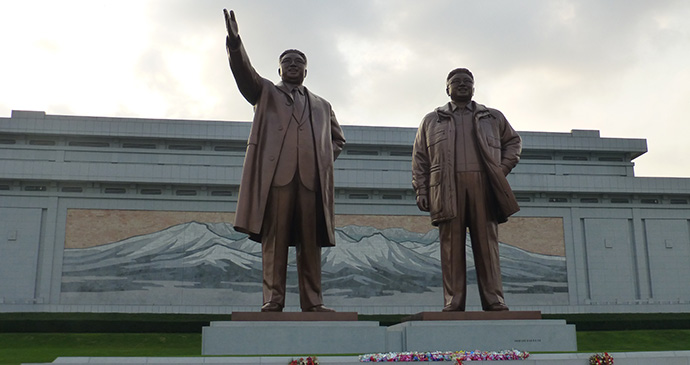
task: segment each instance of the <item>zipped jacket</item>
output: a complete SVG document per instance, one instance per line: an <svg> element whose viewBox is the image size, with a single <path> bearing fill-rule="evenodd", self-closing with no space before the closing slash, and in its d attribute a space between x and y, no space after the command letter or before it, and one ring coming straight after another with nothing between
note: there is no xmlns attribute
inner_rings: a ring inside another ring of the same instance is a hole
<svg viewBox="0 0 690 365"><path fill-rule="evenodd" d="M452 115L451 104L447 103L428 114L423 118L415 138L412 163L412 183L417 195L427 196L432 224L437 225L441 222L451 220L457 216L456 198L455 165L456 127ZM473 136L479 148L482 163L491 187L493 205L492 209L499 224L505 222L509 216L515 213L520 209L506 177L519 161L522 145L521 138L508 122L501 112L473 101Z"/></svg>

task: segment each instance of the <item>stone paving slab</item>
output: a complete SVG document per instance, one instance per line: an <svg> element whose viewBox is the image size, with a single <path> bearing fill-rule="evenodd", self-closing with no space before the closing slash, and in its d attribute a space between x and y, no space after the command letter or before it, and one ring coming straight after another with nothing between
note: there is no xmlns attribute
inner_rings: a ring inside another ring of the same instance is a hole
<svg viewBox="0 0 690 365"><path fill-rule="evenodd" d="M201 365L207 364L220 365L236 365L240 364L253 365L286 365L296 357L286 357L282 356L268 357L259 356L257 357L121 357L60 357L51 363L33 364L22 364L26 365L82 365L86 364L103 365L148 365L152 364ZM669 351L667 352L638 352L610 353L614 359L615 365L690 365L690 351ZM587 353L562 353L558 354L534 354L525 360L487 362L487 364L506 365L514 364L518 365L586 365L588 358L593 354ZM357 356L318 356L319 364L324 365L348 365L363 364ZM433 363L445 363L450 364L455 362L449 361L441 361Z"/></svg>

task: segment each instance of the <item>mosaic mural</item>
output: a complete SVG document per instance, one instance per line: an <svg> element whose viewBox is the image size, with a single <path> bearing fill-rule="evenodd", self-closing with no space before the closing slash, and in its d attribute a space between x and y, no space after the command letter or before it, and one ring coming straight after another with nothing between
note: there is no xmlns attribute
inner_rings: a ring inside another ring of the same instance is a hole
<svg viewBox="0 0 690 365"><path fill-rule="evenodd" d="M203 305L257 306L261 304L261 246L232 228L233 213L223 213L69 209L68 213L62 274L61 304ZM429 305L441 307L442 297L438 231L430 226L428 216L387 216L341 215L336 217L336 246L322 250L322 278L325 304L336 307ZM500 226L500 257L507 304L522 305L567 304L567 281L562 218L517 217ZM288 269L288 306L298 306L294 251ZM468 236L468 306L478 301L474 268Z"/></svg>

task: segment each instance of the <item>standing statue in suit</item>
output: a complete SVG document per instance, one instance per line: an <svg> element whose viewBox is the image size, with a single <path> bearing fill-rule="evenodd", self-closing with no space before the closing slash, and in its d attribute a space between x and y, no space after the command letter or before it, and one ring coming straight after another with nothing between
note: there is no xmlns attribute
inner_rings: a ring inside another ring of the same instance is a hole
<svg viewBox="0 0 690 365"><path fill-rule="evenodd" d="M451 101L427 114L421 122L414 142L412 168L414 186L419 210L430 212L432 224L439 227L444 303L443 311L464 311L466 298L466 264L465 249L466 233L469 229L482 308L486 311L499 311L508 310L504 300L499 262L498 231L497 226L520 209L506 178L519 161L522 143L520 137L501 112L472 101L474 90L474 76L468 69L460 68L449 72L446 83L446 89Z"/></svg>
<svg viewBox="0 0 690 365"><path fill-rule="evenodd" d="M235 13L224 9L227 30L226 47L230 65L239 90L246 100L254 106L255 112L249 137L241 181L234 225L236 230L248 234L250 238L262 244L263 278L263 312L281 312L285 304L288 246L296 246L298 277L301 309L305 312L333 312L323 305L321 285L321 247L335 246L334 221L334 195L333 164L345 144L343 132L329 103L303 86L308 58L301 52L293 49L287 50L280 55L278 72L282 80L276 84L260 76L252 66L239 34Z"/></svg>

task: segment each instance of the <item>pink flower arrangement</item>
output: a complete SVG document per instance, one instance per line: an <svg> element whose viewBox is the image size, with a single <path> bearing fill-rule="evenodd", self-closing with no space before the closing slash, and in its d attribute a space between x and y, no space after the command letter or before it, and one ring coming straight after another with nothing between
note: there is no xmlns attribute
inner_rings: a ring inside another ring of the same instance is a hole
<svg viewBox="0 0 690 365"><path fill-rule="evenodd" d="M472 351L442 352L438 351L432 352L406 352L394 353L396 352L360 355L360 362L404 362L423 361L427 362L432 361L451 361L455 360L458 364L462 364L462 361L520 360L529 358L529 353L513 349L498 352Z"/></svg>

